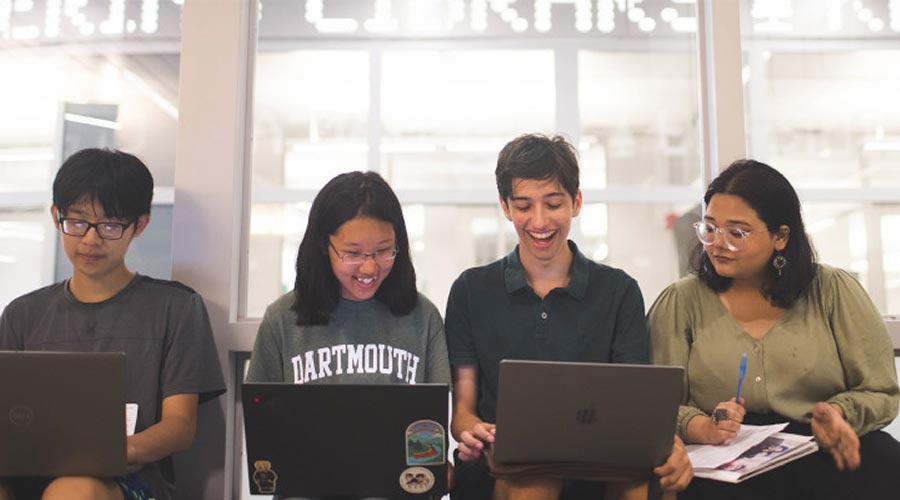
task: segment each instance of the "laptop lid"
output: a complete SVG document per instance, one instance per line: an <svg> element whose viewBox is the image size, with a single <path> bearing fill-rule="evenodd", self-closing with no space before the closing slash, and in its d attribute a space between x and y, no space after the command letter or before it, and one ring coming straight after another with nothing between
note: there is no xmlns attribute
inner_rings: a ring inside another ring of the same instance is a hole
<svg viewBox="0 0 900 500"><path fill-rule="evenodd" d="M276 494L282 496L321 496L340 495L401 498L444 493L447 487L447 456L448 384L389 385L306 385L245 383L242 387L242 397L250 490L251 494Z"/></svg>
<svg viewBox="0 0 900 500"><path fill-rule="evenodd" d="M0 468L0 476L46 476L81 475L104 477L123 475L126 471L125 382L125 353L5 352L0 351Z"/></svg>
<svg viewBox="0 0 900 500"><path fill-rule="evenodd" d="M671 451L682 388L683 368L666 366L503 360L500 367L494 459L504 463L566 462L588 462L624 468L647 469L663 463Z"/></svg>

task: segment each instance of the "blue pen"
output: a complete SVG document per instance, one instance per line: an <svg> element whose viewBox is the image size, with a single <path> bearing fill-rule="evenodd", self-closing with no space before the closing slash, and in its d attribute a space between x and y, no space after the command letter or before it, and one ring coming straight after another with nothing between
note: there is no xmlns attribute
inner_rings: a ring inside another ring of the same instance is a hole
<svg viewBox="0 0 900 500"><path fill-rule="evenodd" d="M745 377L746 372L747 358L747 354L743 352L741 359L739 370L739 374L735 399L738 404L740 404L741 396L742 385Z"/></svg>

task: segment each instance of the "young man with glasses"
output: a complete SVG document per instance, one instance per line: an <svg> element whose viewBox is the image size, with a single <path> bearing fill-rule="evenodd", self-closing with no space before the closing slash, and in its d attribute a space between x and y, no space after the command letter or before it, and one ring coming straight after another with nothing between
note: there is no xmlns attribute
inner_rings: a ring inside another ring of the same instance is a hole
<svg viewBox="0 0 900 500"><path fill-rule="evenodd" d="M622 271L590 261L567 236L582 204L576 150L562 136L523 135L508 143L499 154L495 174L502 212L514 224L519 243L509 255L491 264L467 270L453 284L448 301L445 324L454 386L453 434L459 442L454 497L462 499L475 498L582 499L647 497L646 484L563 481L549 478L530 481L492 480L482 454L494 437L500 359L520 359L620 363L648 363L648 334L641 293L635 280ZM667 462L654 470L664 491L671 492L685 488L693 473L682 442L674 436L675 446Z"/></svg>
<svg viewBox="0 0 900 500"><path fill-rule="evenodd" d="M152 279L129 270L124 259L130 245L149 225L153 185L151 173L137 157L118 151L87 149L74 154L60 167L53 185L52 219L60 234L64 250L74 270L71 278L20 297L8 305L0 318L0 350L115 352L126 353L126 402L138 404L135 434L127 438L127 457L131 474L115 478L72 477L3 479L0 485L0 499L119 499L171 498L174 480L170 455L190 448L196 429L198 404L224 392L224 383L206 310L200 295L178 282Z"/></svg>

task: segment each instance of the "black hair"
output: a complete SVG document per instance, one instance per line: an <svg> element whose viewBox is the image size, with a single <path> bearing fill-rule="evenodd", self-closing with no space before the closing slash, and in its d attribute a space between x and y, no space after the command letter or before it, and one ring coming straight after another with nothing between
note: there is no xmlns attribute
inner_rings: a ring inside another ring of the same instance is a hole
<svg viewBox="0 0 900 500"><path fill-rule="evenodd" d="M507 143L499 153L495 175L498 192L503 203L508 203L509 198L513 195L513 179L533 179L537 180L554 179L575 199L579 189L579 169L576 149L561 135L548 136L540 134L524 134Z"/></svg>
<svg viewBox="0 0 900 500"><path fill-rule="evenodd" d="M715 179L711 182L704 197L707 207L714 194L725 194L738 196L752 208L766 225L769 232L775 234L783 224L790 228L787 244L781 254L788 260L780 276L771 264L776 254L772 254L767 267L769 276L761 292L775 306L789 308L806 290L816 274L816 254L804 227L799 199L794 189L786 178L772 166L750 159L742 159L734 162ZM732 279L718 274L699 242L691 260L691 266L702 282L718 293L730 288Z"/></svg>
<svg viewBox="0 0 900 500"><path fill-rule="evenodd" d="M150 213L153 194L153 178L147 166L139 159L133 155L117 150L91 148L78 151L67 158L58 171L53 184L53 204L60 214L65 214L71 206L82 201L98 202L107 217L128 221L135 221L141 216Z"/></svg>
<svg viewBox="0 0 900 500"><path fill-rule="evenodd" d="M418 300L415 272L411 260L408 236L401 206L395 194L385 180L375 172L351 172L338 175L323 187L313 201L305 234L298 250L292 310L297 313L297 325L328 325L330 316L340 300L340 285L332 269L328 251L329 239L344 223L358 216L370 217L392 224L398 252L391 271L376 292L375 298L385 304L396 317L406 315L414 309Z"/></svg>

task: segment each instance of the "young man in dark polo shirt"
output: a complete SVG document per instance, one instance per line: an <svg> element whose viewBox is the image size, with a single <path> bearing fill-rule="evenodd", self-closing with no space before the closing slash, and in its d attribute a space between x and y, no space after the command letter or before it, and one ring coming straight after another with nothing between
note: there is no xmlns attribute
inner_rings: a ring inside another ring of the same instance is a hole
<svg viewBox="0 0 900 500"><path fill-rule="evenodd" d="M648 334L641 292L635 280L622 271L589 261L567 237L573 220L582 206L576 150L561 136L523 135L508 143L500 152L495 173L501 206L506 217L514 224L519 239L516 249L498 262L465 271L452 286L446 311L446 331L454 385L454 406L451 430L458 443L454 498L466 499L499 498L647 498L647 483L604 483L550 479L533 481L492 480L482 454L485 444L493 441L500 359L519 359L626 363L648 363ZM672 492L685 489L693 473L682 442L676 437L673 452L666 463L655 470L664 491Z"/></svg>

